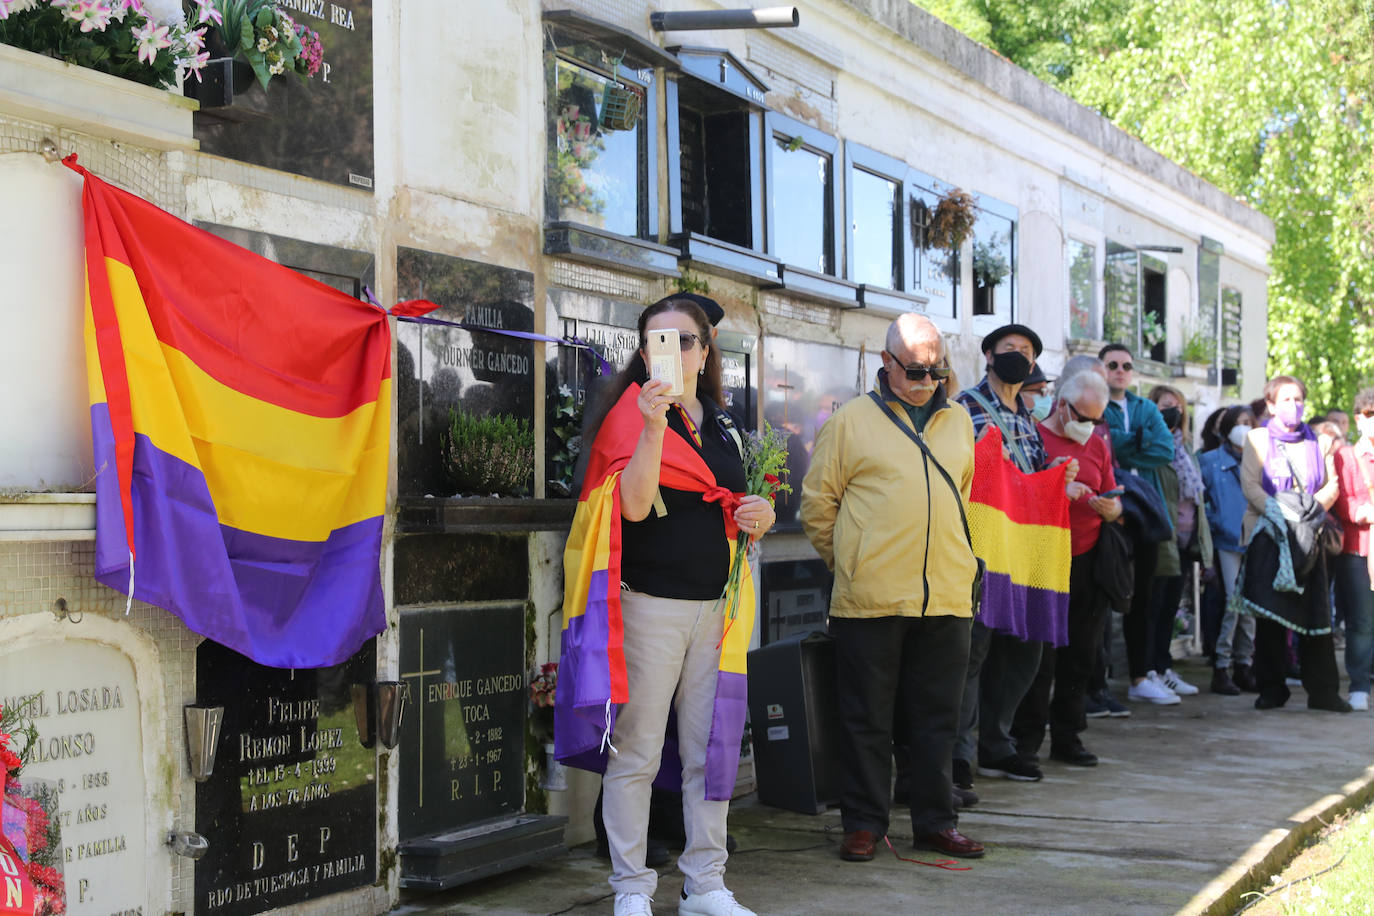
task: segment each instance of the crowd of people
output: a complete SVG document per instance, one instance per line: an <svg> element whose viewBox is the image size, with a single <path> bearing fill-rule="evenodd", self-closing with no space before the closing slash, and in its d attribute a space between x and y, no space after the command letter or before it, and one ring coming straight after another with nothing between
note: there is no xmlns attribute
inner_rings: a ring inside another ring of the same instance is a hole
<svg viewBox="0 0 1374 916"><path fill-rule="evenodd" d="M1252 693L1257 710L1283 706L1299 681L1310 709L1367 710L1374 639L1374 603L1369 564L1374 507L1374 388L1361 392L1352 408L1361 438L1347 445L1349 416L1338 411L1305 420L1306 387L1290 375L1269 379L1262 399L1217 410L1204 422L1196 454L1187 396L1166 384L1137 395L1132 350L1120 343L1068 360L1056 379L1045 375L1040 336L1022 324L1006 325L982 339L985 375L958 391L944 338L929 318L908 313L891 322L873 390L839 407L818 431L799 495L801 528L834 574L828 624L836 654L842 859L868 861L887 833L893 799L910 807L915 847L965 859L984 856L984 846L958 830L958 809L977 803L974 777L1041 780L1040 753L1048 733L1050 759L1081 768L1099 764L1082 739L1090 718L1131 714L1108 690L1112 609L1121 613L1128 702L1172 706L1201 689L1181 678L1170 655L1180 605L1194 570L1201 570L1203 639L1213 663L1210 691L1227 697ZM752 597L738 620L722 619L717 600L728 581L751 586L749 570L732 570L732 544L739 535L762 536L777 520L768 499L743 496L744 452L733 420L720 405L720 364L712 336L720 306L704 297L679 293L646 309L639 324L641 347L590 415L586 437L593 444L565 561L567 583L556 731L559 760L605 772L598 833L612 864L615 916L648 915L666 850L651 840L655 787L682 787L681 915L754 916L724 885L728 801L744 725L742 637L748 640ZM678 395L648 372L647 334L677 331L685 385ZM1004 531L1042 531L1035 549L998 549L985 532L1000 512ZM1333 632L1343 625L1349 700L1341 695ZM999 488L972 501L976 475L995 475Z"/></svg>

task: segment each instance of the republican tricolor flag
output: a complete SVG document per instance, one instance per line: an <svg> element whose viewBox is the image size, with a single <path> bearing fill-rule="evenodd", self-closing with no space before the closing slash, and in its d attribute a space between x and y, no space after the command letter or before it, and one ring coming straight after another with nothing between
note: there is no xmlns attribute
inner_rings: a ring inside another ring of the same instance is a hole
<svg viewBox="0 0 1374 916"><path fill-rule="evenodd" d="M975 466L968 513L975 553L987 563L979 621L989 628L1027 640L1048 642L1058 647L1067 644L1067 621L1071 556L1071 538L1068 501L1065 492L1066 466L1025 475L1003 455L1001 432L991 423L975 447Z"/></svg>
<svg viewBox="0 0 1374 916"><path fill-rule="evenodd" d="M67 164L84 176L85 263L87 287L85 333L97 494L96 578L106 585L173 612L192 629L267 666L308 668L340 663L385 626L379 564L390 442L390 335L385 312L198 229L88 173L70 157Z"/></svg>

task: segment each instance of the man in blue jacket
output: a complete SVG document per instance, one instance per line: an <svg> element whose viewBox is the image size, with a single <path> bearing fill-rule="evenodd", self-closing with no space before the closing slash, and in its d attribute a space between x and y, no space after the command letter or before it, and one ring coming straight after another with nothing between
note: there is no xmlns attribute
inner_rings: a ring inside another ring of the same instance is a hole
<svg viewBox="0 0 1374 916"><path fill-rule="evenodd" d="M1134 383L1132 353L1125 345L1113 343L1105 346L1098 354L1106 369L1110 398L1105 414L1111 436L1114 458L1121 471L1135 474L1146 481L1164 498L1156 469L1172 462L1176 444L1158 408L1151 400L1140 397L1130 390ZM1134 594L1123 624L1131 683L1127 698L1163 705L1178 704L1179 696L1153 671L1148 669L1149 634L1154 632L1151 597L1157 557L1157 545L1137 539L1134 544Z"/></svg>

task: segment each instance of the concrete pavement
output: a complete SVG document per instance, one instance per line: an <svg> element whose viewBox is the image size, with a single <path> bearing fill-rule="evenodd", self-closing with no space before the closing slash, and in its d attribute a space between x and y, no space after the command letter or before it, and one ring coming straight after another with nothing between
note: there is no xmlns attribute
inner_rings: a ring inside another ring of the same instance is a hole
<svg viewBox="0 0 1374 916"><path fill-rule="evenodd" d="M1367 803L1374 794L1374 713L1338 714L1305 710L1305 693L1298 687L1286 708L1262 713L1253 708L1253 695L1226 698L1205 692L1209 674L1201 659L1178 669L1204 692L1170 708L1131 703L1132 718L1091 720L1083 742L1102 759L1096 768L1078 769L1045 759L1042 783L978 779L979 805L962 813L959 829L988 846L988 854L966 871L949 871L902 862L882 848L872 863L849 863L839 860L839 812L807 816L761 806L750 796L733 805L729 826L740 847L730 860L727 882L742 903L763 914L943 913L948 914L1231 914L1245 891L1259 885L1305 840L1342 809ZM588 844L563 858L437 895L405 895L398 913L503 916L610 914L608 863L596 858ZM673 864L663 869L654 912L675 915L681 878ZM910 817L895 810L889 835L900 855L931 861L936 855L912 852Z"/></svg>

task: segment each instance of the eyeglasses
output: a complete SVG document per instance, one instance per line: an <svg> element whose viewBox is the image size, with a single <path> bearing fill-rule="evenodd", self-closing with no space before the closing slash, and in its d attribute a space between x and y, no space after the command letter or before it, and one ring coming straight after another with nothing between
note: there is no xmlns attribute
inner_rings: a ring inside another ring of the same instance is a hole
<svg viewBox="0 0 1374 916"><path fill-rule="evenodd" d="M1363 410L1358 412L1358 415L1366 419L1374 417L1374 407L1369 409Z"/></svg>
<svg viewBox="0 0 1374 916"><path fill-rule="evenodd" d="M1097 425L1102 423L1104 418L1102 416L1096 417L1087 416L1078 411L1072 403L1065 401L1065 403L1075 418L1080 422L1088 422Z"/></svg>
<svg viewBox="0 0 1374 916"><path fill-rule="evenodd" d="M689 332L679 332L679 341L680 351L684 353L691 351L696 346L700 339L699 335ZM646 348L647 344L642 342L641 347Z"/></svg>
<svg viewBox="0 0 1374 916"><path fill-rule="evenodd" d="M1106 364L1106 368L1110 371L1114 371L1121 369L1128 372L1133 371L1134 367L1133 363L1128 361L1120 363L1116 361L1108 361Z"/></svg>
<svg viewBox="0 0 1374 916"><path fill-rule="evenodd" d="M883 351L904 370L906 379L910 381L919 381L924 380L928 374L932 380L941 381L948 379L951 371L948 367L931 367L919 365L913 366L907 366L889 351Z"/></svg>

